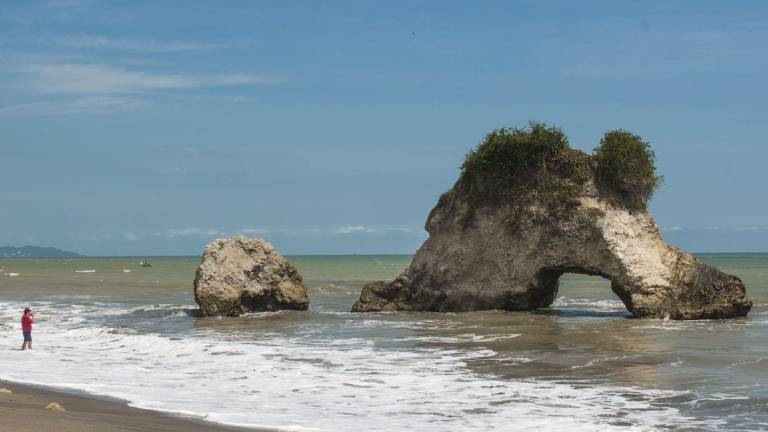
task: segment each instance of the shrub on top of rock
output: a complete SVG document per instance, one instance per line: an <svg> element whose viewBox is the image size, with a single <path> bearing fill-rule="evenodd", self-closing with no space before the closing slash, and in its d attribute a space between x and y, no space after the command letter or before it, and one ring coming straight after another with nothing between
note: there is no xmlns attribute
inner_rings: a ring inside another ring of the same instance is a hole
<svg viewBox="0 0 768 432"><path fill-rule="evenodd" d="M593 157L596 161L597 177L602 186L606 186L616 193L626 205L636 208L644 208L656 189L660 186L663 179L655 174L655 155L647 142L642 140L639 136L623 130L614 130L606 133L599 144L594 150Z"/></svg>
<svg viewBox="0 0 768 432"><path fill-rule="evenodd" d="M468 153L461 168L459 186L470 187L478 199L494 199L517 206L536 201L550 208L570 208L577 204L576 198L584 192L584 186L592 180L597 185L602 196L621 206L634 209L643 209L655 190L661 183L661 178L655 174L655 156L649 145L638 136L623 130L608 131L591 155L570 147L566 136L561 129L538 122L530 122L528 128L503 128L495 130L486 135L482 143Z"/></svg>
<svg viewBox="0 0 768 432"><path fill-rule="evenodd" d="M530 122L528 128L501 128L488 133L482 143L468 153L463 164L459 183L476 189L478 198L490 195L498 199L502 193L505 199L499 201L522 204L534 200L549 207L575 204L571 201L577 197L586 181L592 177L592 161L589 155L570 147L566 136L561 129L538 122Z"/></svg>
<svg viewBox="0 0 768 432"><path fill-rule="evenodd" d="M528 128L503 128L495 130L486 135L484 141L474 149L468 153L462 166L462 171L464 175L478 174L510 179L521 175L546 169L548 164L561 158L570 149L567 138L560 128L549 127L543 123L531 122Z"/></svg>

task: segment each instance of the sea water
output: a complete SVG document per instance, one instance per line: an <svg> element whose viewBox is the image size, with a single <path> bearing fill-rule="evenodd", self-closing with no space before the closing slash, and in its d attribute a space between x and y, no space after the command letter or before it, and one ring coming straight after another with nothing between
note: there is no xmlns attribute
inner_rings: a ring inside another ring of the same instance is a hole
<svg viewBox="0 0 768 432"><path fill-rule="evenodd" d="M301 431L531 431L752 431L768 429L768 254L711 254L698 257L743 279L755 304L747 319L701 321L640 320L631 318L603 278L564 274L558 297L551 308L530 312L416 313L349 313L364 281L392 279L407 266L410 256L289 256L303 275L311 300L310 310L252 314L237 318L200 318L195 316L192 281L199 257L152 258L152 268L141 268L138 258L0 259L0 378L120 398L137 407L198 416L220 423ZM27 305L35 309L34 350L21 352L20 315Z"/></svg>

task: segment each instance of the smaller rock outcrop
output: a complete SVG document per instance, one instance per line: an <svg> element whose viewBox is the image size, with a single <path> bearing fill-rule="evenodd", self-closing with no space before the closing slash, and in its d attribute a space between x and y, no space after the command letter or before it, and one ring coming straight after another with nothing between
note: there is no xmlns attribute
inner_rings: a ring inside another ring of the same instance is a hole
<svg viewBox="0 0 768 432"><path fill-rule="evenodd" d="M261 240L239 236L214 240L206 246L201 263L197 270L194 285L194 294L202 316L238 316L244 313L282 310L286 309L305 310L309 307L309 299L301 277L296 269L268 242Z"/></svg>

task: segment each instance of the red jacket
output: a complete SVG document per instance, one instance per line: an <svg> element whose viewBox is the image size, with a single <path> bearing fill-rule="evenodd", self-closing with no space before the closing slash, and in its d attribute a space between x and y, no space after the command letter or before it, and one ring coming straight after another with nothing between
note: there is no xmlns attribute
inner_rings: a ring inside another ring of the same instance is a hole
<svg viewBox="0 0 768 432"><path fill-rule="evenodd" d="M22 331L25 332L31 332L32 330L33 318L27 314L24 314L21 319L22 327Z"/></svg>

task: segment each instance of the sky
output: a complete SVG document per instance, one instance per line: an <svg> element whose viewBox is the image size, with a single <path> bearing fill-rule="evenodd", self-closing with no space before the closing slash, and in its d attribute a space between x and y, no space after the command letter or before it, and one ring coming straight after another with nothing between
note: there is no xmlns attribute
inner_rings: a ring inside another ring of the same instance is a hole
<svg viewBox="0 0 768 432"><path fill-rule="evenodd" d="M649 205L667 241L694 252L768 251L768 146L765 123L768 104L768 2L760 1L388 1L95 1L82 0L2 1L0 28L0 245L49 245L90 255L199 255L210 239L239 234L268 239L285 254L413 253L424 240L424 220L442 192L452 187L464 156L492 129L543 121L563 128L574 147L590 152L607 130L625 128L651 142L664 183Z"/></svg>

